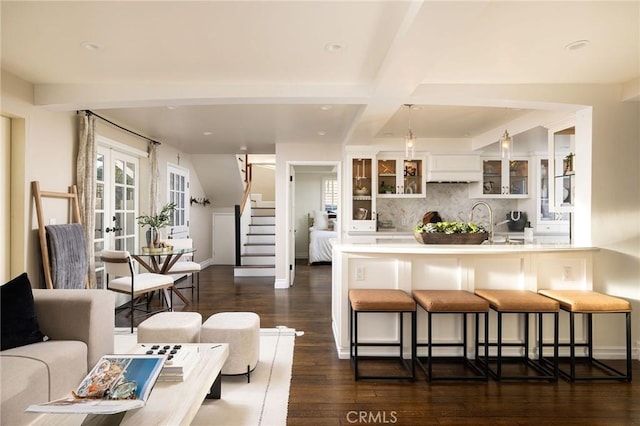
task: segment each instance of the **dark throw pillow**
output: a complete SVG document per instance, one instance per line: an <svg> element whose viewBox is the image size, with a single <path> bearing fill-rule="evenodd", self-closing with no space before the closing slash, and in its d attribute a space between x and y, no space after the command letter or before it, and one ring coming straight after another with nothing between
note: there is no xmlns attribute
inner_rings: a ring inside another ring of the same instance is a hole
<svg viewBox="0 0 640 426"><path fill-rule="evenodd" d="M30 282L26 273L24 273L0 287L0 309L1 346L0 351L43 341L45 337L40 331L36 316L33 296Z"/></svg>

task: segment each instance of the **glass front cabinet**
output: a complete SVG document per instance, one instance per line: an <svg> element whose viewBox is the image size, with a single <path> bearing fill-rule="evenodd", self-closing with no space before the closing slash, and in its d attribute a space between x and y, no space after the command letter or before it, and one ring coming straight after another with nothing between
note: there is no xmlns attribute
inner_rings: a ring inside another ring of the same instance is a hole
<svg viewBox="0 0 640 426"><path fill-rule="evenodd" d="M549 189L550 211L562 213L568 213L573 212L575 203L575 187L576 183L575 160L575 126L573 122L569 121L549 128L549 170L553 170L553 176L549 181Z"/></svg>
<svg viewBox="0 0 640 426"><path fill-rule="evenodd" d="M348 163L351 189L348 198L350 202L349 210L351 213L348 231L376 231L375 194L376 183L375 168L375 157L370 157L352 157Z"/></svg>
<svg viewBox="0 0 640 426"><path fill-rule="evenodd" d="M552 201L550 198L550 190L549 188L550 178L557 175L560 171L562 159L556 159L555 163L556 171L550 174L550 163L549 158L545 157L536 159L538 182L537 213L535 228L537 232L543 233L558 232L568 232L569 218L569 214L561 212L553 211L551 207Z"/></svg>
<svg viewBox="0 0 640 426"><path fill-rule="evenodd" d="M529 176L530 178L529 167L530 160L527 158L517 158L509 160L498 158L483 158L482 176L482 180L476 188L475 193L476 197L489 198L528 198L530 195Z"/></svg>
<svg viewBox="0 0 640 426"><path fill-rule="evenodd" d="M424 159L418 159L386 158L382 157L377 159L377 196L380 198L416 198L425 196L424 171Z"/></svg>

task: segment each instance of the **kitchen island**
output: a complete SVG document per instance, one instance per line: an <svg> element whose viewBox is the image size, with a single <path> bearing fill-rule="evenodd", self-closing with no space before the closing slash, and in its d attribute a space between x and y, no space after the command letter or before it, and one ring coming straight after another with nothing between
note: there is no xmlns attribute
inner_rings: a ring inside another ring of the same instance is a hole
<svg viewBox="0 0 640 426"><path fill-rule="evenodd" d="M466 290L472 292L476 289L517 289L535 291L542 289L592 289L592 273L593 255L597 248L564 244L535 244L424 245L417 242L413 237L377 238L373 235L336 240L333 247L332 290L332 325L339 358L345 359L349 357L348 292L351 288L400 289L410 294L415 289ZM359 336L363 341L380 342L389 342L397 339L397 317L392 314L377 314L360 322ZM461 340L460 316L441 315L434 324L434 338L443 341ZM518 339L520 335L519 320L508 323L504 330L505 340ZM418 308L418 341L425 341L426 315ZM561 315L561 339L568 336L565 325L567 318ZM495 317L492 312L490 330L494 330ZM382 351L370 354L389 355ZM404 340L409 342L409 333Z"/></svg>

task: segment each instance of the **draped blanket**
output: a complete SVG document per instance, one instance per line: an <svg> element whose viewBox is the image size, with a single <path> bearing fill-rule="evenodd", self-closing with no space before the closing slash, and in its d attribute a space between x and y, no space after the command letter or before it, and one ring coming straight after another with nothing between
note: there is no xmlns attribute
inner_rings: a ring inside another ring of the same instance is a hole
<svg viewBox="0 0 640 426"><path fill-rule="evenodd" d="M84 231L82 225L77 223L70 224L50 225L45 227L47 235L47 243L49 250L52 280L54 288L63 289L84 288L88 270L88 261L85 242L86 241Z"/></svg>

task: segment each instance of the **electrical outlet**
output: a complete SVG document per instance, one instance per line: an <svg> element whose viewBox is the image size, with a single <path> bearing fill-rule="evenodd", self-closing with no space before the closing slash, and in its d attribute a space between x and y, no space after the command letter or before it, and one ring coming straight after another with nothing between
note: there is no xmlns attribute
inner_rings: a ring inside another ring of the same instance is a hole
<svg viewBox="0 0 640 426"><path fill-rule="evenodd" d="M572 267L570 266L564 266L563 271L562 280L565 281L570 281L571 279L572 271Z"/></svg>
<svg viewBox="0 0 640 426"><path fill-rule="evenodd" d="M360 267L362 266L356 268L356 281L364 281L365 272L364 267Z"/></svg>
<svg viewBox="0 0 640 426"><path fill-rule="evenodd" d="M49 225L55 225L57 222L56 218L50 218L49 221Z"/></svg>

